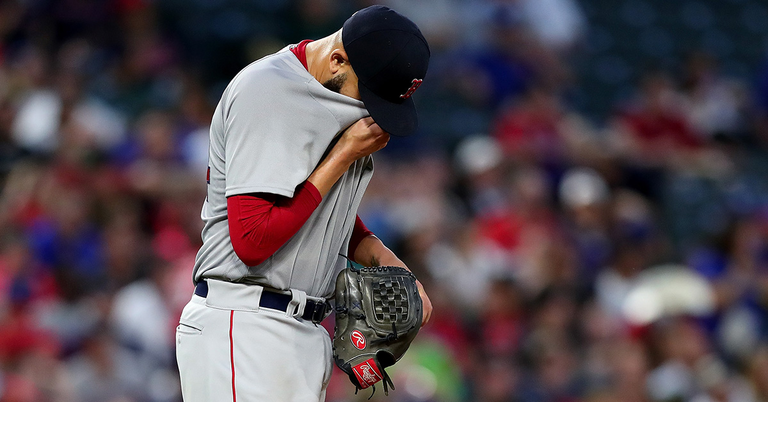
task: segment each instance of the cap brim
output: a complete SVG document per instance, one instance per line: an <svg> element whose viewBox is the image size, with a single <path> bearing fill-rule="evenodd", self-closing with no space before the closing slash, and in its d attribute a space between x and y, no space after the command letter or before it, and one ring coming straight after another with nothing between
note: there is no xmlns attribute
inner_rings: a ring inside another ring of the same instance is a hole
<svg viewBox="0 0 768 432"><path fill-rule="evenodd" d="M376 95L362 83L358 83L358 87L361 99L373 120L386 132L391 135L403 137L410 135L415 131L418 125L418 121L416 109L413 99L409 98L401 103L392 103Z"/></svg>

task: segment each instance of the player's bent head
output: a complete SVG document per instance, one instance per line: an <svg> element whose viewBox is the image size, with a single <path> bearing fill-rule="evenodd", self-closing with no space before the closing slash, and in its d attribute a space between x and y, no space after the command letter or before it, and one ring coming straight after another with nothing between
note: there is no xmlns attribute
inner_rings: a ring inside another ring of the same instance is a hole
<svg viewBox="0 0 768 432"><path fill-rule="evenodd" d="M358 11L345 22L341 30L342 50L335 50L332 54L332 64L345 60L346 70L340 70L333 74L333 78L322 83L328 88L349 95L351 85L357 88L357 99L362 100L371 117L384 131L396 136L411 135L419 124L412 96L421 84L427 72L430 54L429 46L419 29L412 21L387 7L376 5ZM339 63L339 68L345 68L345 63ZM334 60L334 53L339 56Z"/></svg>
<svg viewBox="0 0 768 432"><path fill-rule="evenodd" d="M330 78L322 80L322 85L330 90L353 98L361 101L361 98L358 89L358 79L356 74L351 66L347 53L343 48L343 43L341 39L341 30L330 36L332 39L332 50L328 59Z"/></svg>

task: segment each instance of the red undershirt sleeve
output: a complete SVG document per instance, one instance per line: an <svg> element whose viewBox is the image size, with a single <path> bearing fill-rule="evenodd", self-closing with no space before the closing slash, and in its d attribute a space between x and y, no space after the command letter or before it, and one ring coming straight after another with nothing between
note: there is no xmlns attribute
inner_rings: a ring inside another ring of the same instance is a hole
<svg viewBox="0 0 768 432"><path fill-rule="evenodd" d="M358 214L356 220L348 247L348 258L354 261L354 255L358 246L362 240L366 237L374 234L366 227L361 219Z"/></svg>
<svg viewBox="0 0 768 432"><path fill-rule="evenodd" d="M231 241L235 252L244 263L249 266L259 265L271 256L299 230L322 201L322 197L316 187L308 182L304 182L296 190L292 199L277 195L267 194L233 195L227 198L228 214L228 222Z"/></svg>

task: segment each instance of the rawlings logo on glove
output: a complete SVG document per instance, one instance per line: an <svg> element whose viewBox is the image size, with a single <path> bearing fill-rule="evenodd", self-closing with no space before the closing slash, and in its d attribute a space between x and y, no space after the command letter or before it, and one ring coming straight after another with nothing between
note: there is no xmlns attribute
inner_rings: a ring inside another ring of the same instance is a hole
<svg viewBox="0 0 768 432"><path fill-rule="evenodd" d="M423 309L414 275L402 267L367 267L360 269L344 269L337 277L335 295L336 302L333 346L334 360L337 366L348 375L356 390L365 389L383 380L385 393L394 386L385 368L394 365L405 353L421 327Z"/></svg>

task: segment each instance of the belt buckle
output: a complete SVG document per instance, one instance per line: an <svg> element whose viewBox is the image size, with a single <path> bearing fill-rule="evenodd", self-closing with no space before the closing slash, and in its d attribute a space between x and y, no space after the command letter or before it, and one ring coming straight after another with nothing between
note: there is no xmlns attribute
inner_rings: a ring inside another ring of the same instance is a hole
<svg viewBox="0 0 768 432"><path fill-rule="evenodd" d="M320 323L325 317L325 312L327 309L327 301L318 302L320 301L314 303L313 301L314 305L311 316L311 321L315 323Z"/></svg>

